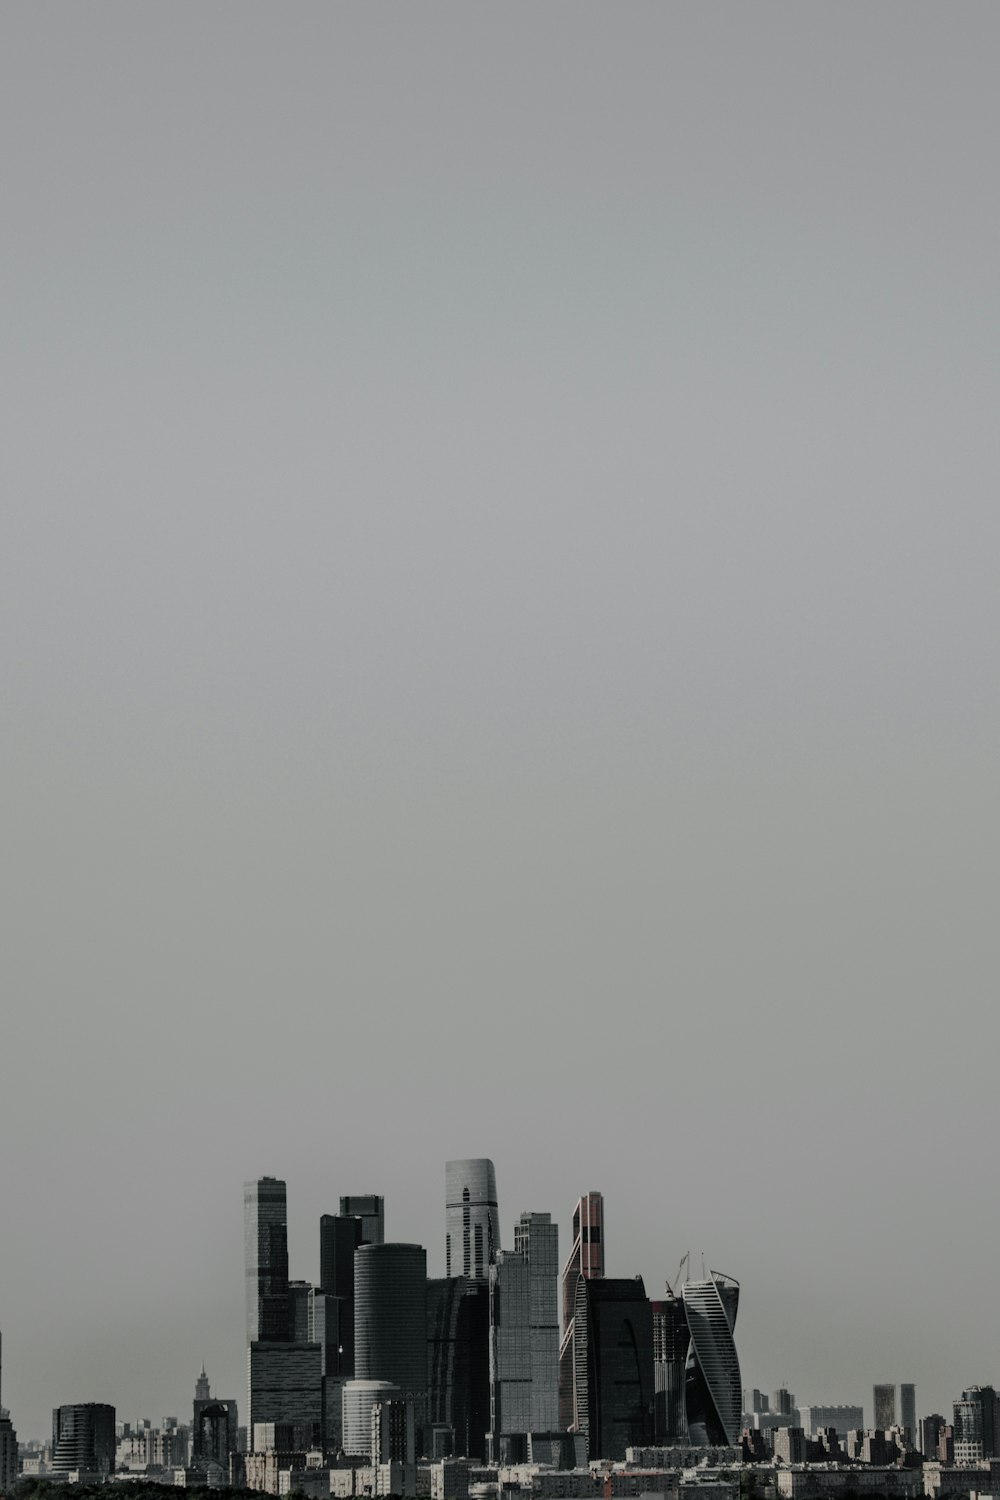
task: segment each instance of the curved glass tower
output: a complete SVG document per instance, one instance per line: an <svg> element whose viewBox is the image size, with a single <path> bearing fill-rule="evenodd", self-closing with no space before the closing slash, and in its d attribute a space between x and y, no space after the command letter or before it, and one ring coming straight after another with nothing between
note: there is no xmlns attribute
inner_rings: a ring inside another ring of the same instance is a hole
<svg viewBox="0 0 1000 1500"><path fill-rule="evenodd" d="M426 1250L419 1245L400 1243L362 1244L354 1254L355 1308L355 1376L358 1381L387 1381L397 1386L405 1398L413 1399L418 1428L424 1425L428 1370Z"/></svg>
<svg viewBox="0 0 1000 1500"><path fill-rule="evenodd" d="M450 1277L465 1276L467 1280L483 1282L488 1281L489 1269L500 1246L500 1236L495 1169L491 1159L454 1159L446 1163L446 1274Z"/></svg>
<svg viewBox="0 0 1000 1500"><path fill-rule="evenodd" d="M739 1282L713 1270L709 1279L683 1284L681 1291L691 1340L686 1373L686 1401L689 1435L692 1442L716 1446L736 1446L740 1438L742 1410L741 1374L733 1336L739 1298Z"/></svg>

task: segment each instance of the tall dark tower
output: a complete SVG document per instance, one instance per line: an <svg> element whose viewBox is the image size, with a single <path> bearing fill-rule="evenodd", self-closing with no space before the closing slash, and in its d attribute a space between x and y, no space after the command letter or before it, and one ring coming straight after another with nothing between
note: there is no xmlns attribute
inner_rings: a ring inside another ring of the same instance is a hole
<svg viewBox="0 0 1000 1500"><path fill-rule="evenodd" d="M355 1379L388 1381L397 1386L405 1397L413 1400L417 1427L421 1429L426 1419L426 1398L428 1379L426 1249L416 1244L387 1243L380 1245L361 1245L355 1255Z"/></svg>
<svg viewBox="0 0 1000 1500"><path fill-rule="evenodd" d="M354 1255L362 1241L363 1221L359 1216L323 1215L320 1220L320 1285L322 1292L337 1299L339 1320L339 1366L335 1373L349 1379L355 1375L355 1313Z"/></svg>
<svg viewBox="0 0 1000 1500"><path fill-rule="evenodd" d="M289 1338L289 1309L286 1183L280 1180L267 1177L244 1184L244 1212L246 1267L246 1343L257 1341L282 1342Z"/></svg>
<svg viewBox="0 0 1000 1500"><path fill-rule="evenodd" d="M589 1458L624 1459L627 1446L641 1446L652 1441L654 1428L654 1384L652 1310L641 1279L589 1279L579 1275L574 1315L575 1401L575 1429L587 1436Z"/></svg>
<svg viewBox="0 0 1000 1500"><path fill-rule="evenodd" d="M428 1328L428 1422L453 1429L456 1456L485 1460L486 1436L490 1420L489 1377L489 1290L487 1284L467 1281L464 1277L430 1279L427 1284Z"/></svg>

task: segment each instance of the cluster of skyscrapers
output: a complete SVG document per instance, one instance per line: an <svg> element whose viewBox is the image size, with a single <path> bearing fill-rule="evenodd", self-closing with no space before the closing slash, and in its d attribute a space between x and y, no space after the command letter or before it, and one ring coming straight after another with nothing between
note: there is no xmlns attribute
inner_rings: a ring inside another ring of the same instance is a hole
<svg viewBox="0 0 1000 1500"><path fill-rule="evenodd" d="M623 1458L627 1447L653 1443L735 1444L739 1439L742 1390L733 1334L740 1289L734 1279L715 1274L685 1283L661 1302L649 1301L641 1278L613 1279L605 1275L604 1205L601 1193L585 1193L573 1213L573 1242L560 1272L558 1228L548 1212L523 1212L513 1226L513 1248L503 1248L494 1165L487 1158L448 1161L445 1173L445 1277L428 1279L425 1247L385 1239L384 1201L378 1194L340 1198L339 1212L320 1218L320 1279L316 1285L289 1279L286 1184L268 1177L247 1184L244 1192L247 1294L247 1435L250 1454L274 1445L368 1458L389 1440L399 1461L454 1456L507 1464L531 1460L567 1466L598 1458Z"/></svg>
<svg viewBox="0 0 1000 1500"><path fill-rule="evenodd" d="M237 1401L213 1397L204 1367L196 1383L191 1424L119 1424L112 1406L86 1402L54 1409L51 1447L22 1458L21 1471L69 1480L140 1472L176 1485L236 1483L277 1494L299 1489L313 1497L418 1493L416 1473L430 1465L431 1500L466 1500L473 1471L483 1494L528 1487L535 1496L591 1495L590 1481L603 1472L604 1496L661 1493L682 1500L678 1470L698 1465L700 1500L707 1500L704 1468L718 1469L718 1500L739 1500L731 1485L732 1466L745 1461L776 1474L774 1493L763 1480L762 1500L835 1500L858 1466L867 1466L865 1488L904 1500L952 1494L941 1473L997 1461L989 1494L1000 1495L1000 1399L992 1386L970 1386L954 1405L952 1422L937 1413L917 1421L914 1385L875 1385L872 1428L865 1430L861 1406L800 1406L787 1388L745 1399L734 1339L740 1288L734 1278L712 1271L692 1280L687 1255L662 1299L649 1300L641 1277L609 1278L603 1196L585 1192L574 1207L570 1248L561 1259L558 1227L549 1212L521 1212L504 1248L494 1166L488 1159L461 1159L445 1164L444 1277L428 1278L425 1247L385 1238L385 1202L379 1194L345 1195L319 1222L319 1279L314 1283L290 1277L286 1183L267 1176L245 1185L246 1427L237 1428ZM18 1476L18 1444L8 1414L0 1405L0 1496ZM464 1472L464 1488L454 1489L456 1466Z"/></svg>

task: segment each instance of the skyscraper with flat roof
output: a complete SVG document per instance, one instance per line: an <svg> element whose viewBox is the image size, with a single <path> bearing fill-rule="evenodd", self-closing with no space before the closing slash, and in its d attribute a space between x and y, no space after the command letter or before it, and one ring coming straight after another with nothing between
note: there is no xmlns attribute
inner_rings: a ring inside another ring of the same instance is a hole
<svg viewBox="0 0 1000 1500"><path fill-rule="evenodd" d="M899 1388L900 1396L900 1421L906 1437L909 1442L914 1443L917 1437L917 1426L915 1392L915 1385L911 1383L901 1383Z"/></svg>
<svg viewBox="0 0 1000 1500"><path fill-rule="evenodd" d="M426 1422L426 1401L428 1380L426 1249L417 1244L385 1243L361 1245L355 1254L355 1368L357 1381L385 1381L395 1384L406 1398L413 1399L418 1429Z"/></svg>
<svg viewBox="0 0 1000 1500"><path fill-rule="evenodd" d="M575 1365L573 1346L573 1329L578 1278L603 1279L605 1263L604 1247L603 1194L591 1191L585 1194L578 1200L572 1220L573 1235L571 1247L561 1275L561 1294L563 1329L559 1355L559 1426L568 1430L574 1421L575 1405L574 1391Z"/></svg>
<svg viewBox="0 0 1000 1500"><path fill-rule="evenodd" d="M526 1258L529 1270L529 1312L528 1316L531 1378L529 1432L552 1433L559 1429L559 1360L560 1338L558 1302L559 1277L558 1227L547 1212L522 1212L514 1228L514 1250Z"/></svg>
<svg viewBox="0 0 1000 1500"><path fill-rule="evenodd" d="M489 1347L490 1397L490 1460L495 1463L515 1463L527 1461L527 1434L531 1427L530 1269L526 1255L500 1250L489 1270L490 1339Z"/></svg>
<svg viewBox="0 0 1000 1500"><path fill-rule="evenodd" d="M380 1244L384 1242L385 1232L384 1197L372 1194L363 1195L341 1195L340 1200L340 1216L345 1217L356 1217L361 1219L361 1243Z"/></svg>
<svg viewBox="0 0 1000 1500"><path fill-rule="evenodd" d="M338 1329L339 1367L334 1373L353 1378L355 1366L354 1263L355 1252L362 1242L364 1221L361 1216L323 1215L320 1220L320 1288L327 1296L336 1298L338 1303Z"/></svg>
<svg viewBox="0 0 1000 1500"><path fill-rule="evenodd" d="M116 1447L116 1412L113 1406L101 1403L85 1403L61 1406L53 1410L51 1473L63 1478L76 1470L108 1476L114 1472Z"/></svg>
<svg viewBox="0 0 1000 1500"><path fill-rule="evenodd" d="M996 1391L992 1386L977 1386L963 1390L961 1400L953 1404L954 1426L954 1457L956 1462L976 1462L998 1456L998 1405Z"/></svg>
<svg viewBox="0 0 1000 1500"><path fill-rule="evenodd" d="M500 1247L500 1236L495 1168L491 1159L455 1159L446 1163L446 1275L451 1276L463 1275L470 1280L486 1282L490 1265Z"/></svg>
<svg viewBox="0 0 1000 1500"><path fill-rule="evenodd" d="M574 1428L587 1438L589 1459L624 1459L626 1447L651 1444L654 1430L654 1390L652 1312L641 1277L630 1279L588 1279L581 1275L577 1279L573 1347L576 1364Z"/></svg>
<svg viewBox="0 0 1000 1500"><path fill-rule="evenodd" d="M896 1426L896 1397L895 1384L875 1384L873 1388L873 1396L874 1418L873 1425L875 1430L884 1431Z"/></svg>
<svg viewBox="0 0 1000 1500"><path fill-rule="evenodd" d="M429 1423L452 1431L455 1455L483 1460L486 1452L486 1436L490 1421L488 1288L484 1283L467 1281L464 1277L430 1279L427 1284L428 1318Z"/></svg>
<svg viewBox="0 0 1000 1500"><path fill-rule="evenodd" d="M289 1294L286 1184L282 1180L266 1177L244 1184L244 1214L246 1281L246 1341L283 1341L289 1339Z"/></svg>
<svg viewBox="0 0 1000 1500"><path fill-rule="evenodd" d="M686 1370L690 1336L683 1300L668 1287L668 1298L652 1302L656 1442L666 1445L678 1444L687 1440L686 1398ZM755 1397L759 1405L760 1392L754 1392Z"/></svg>

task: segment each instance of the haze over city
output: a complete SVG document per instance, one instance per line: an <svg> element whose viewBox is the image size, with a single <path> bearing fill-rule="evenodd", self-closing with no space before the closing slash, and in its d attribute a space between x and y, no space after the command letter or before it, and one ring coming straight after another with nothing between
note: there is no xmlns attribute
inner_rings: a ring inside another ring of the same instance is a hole
<svg viewBox="0 0 1000 1500"><path fill-rule="evenodd" d="M963 1387L999 1377L993 1275L998 852L996 607L1000 209L994 187L1000 14L991 5L342 6L30 4L0 15L0 152L5 176L1 612L5 991L0 1036L3 1394L22 1438L45 1435L59 1402L110 1401L126 1417L183 1412L202 1362L224 1395L245 1390L242 1182L271 1174L287 1180L292 1275L318 1276L318 1220L350 1192L384 1194L387 1236L426 1245L430 1275L444 1275L444 1161L492 1157L505 1245L521 1210L550 1211L565 1239L580 1194L603 1191L610 1275L641 1273L653 1298L687 1251L742 1283L737 1341L744 1385L869 1406L874 1381L914 1381L920 1410L946 1412Z"/></svg>

